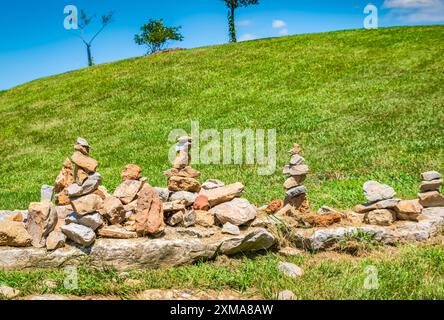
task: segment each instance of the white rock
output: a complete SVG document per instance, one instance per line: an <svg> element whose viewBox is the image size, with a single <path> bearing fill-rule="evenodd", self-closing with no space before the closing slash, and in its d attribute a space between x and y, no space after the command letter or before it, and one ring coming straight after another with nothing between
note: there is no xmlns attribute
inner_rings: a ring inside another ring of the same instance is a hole
<svg viewBox="0 0 444 320"><path fill-rule="evenodd" d="M243 225L255 219L257 209L246 199L236 198L230 201L220 204L209 210L216 216L217 220L223 224L229 222L232 224L239 226Z"/></svg>
<svg viewBox="0 0 444 320"><path fill-rule="evenodd" d="M240 234L240 230L238 226L234 225L229 222L228 222L223 225L222 232L223 233L234 235L238 235Z"/></svg>
<svg viewBox="0 0 444 320"><path fill-rule="evenodd" d="M441 179L441 174L439 172L435 171L429 171L421 174L421 176L423 181L433 181L431 180Z"/></svg>
<svg viewBox="0 0 444 320"><path fill-rule="evenodd" d="M42 185L41 188L41 201L52 201L54 191L54 187L52 186L46 185Z"/></svg>
<svg viewBox="0 0 444 320"><path fill-rule="evenodd" d="M375 202L393 198L396 194L393 188L387 185L382 184L376 181L367 181L363 186L365 196L369 202Z"/></svg>
<svg viewBox="0 0 444 320"><path fill-rule="evenodd" d="M69 214L65 219L66 223L76 223L90 228L94 230L95 230L103 225L104 223L103 217L98 213L97 212L89 214L82 216L77 214L73 212L73 213Z"/></svg>
<svg viewBox="0 0 444 320"><path fill-rule="evenodd" d="M225 186L224 182L221 181L217 179L207 179L201 186L201 188L205 190L209 190Z"/></svg>
<svg viewBox="0 0 444 320"><path fill-rule="evenodd" d="M302 269L296 265L291 263L285 262L279 262L278 265L278 269L288 276L294 278L301 277L304 273Z"/></svg>
<svg viewBox="0 0 444 320"><path fill-rule="evenodd" d="M169 198L168 201L173 202L171 201L176 201L181 203L185 205L185 206L189 206L193 204L195 201L198 195L198 193L194 193L186 191L177 191L179 192L175 192L171 193Z"/></svg>
<svg viewBox="0 0 444 320"><path fill-rule="evenodd" d="M96 236L95 232L92 229L85 226L78 224L72 223L70 224L61 226L62 231L68 238L69 239L75 242L84 246L89 246L95 242Z"/></svg>

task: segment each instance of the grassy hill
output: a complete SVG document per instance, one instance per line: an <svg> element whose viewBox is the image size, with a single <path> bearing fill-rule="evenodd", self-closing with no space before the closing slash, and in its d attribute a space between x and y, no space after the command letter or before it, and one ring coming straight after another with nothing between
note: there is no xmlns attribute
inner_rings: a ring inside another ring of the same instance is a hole
<svg viewBox="0 0 444 320"><path fill-rule="evenodd" d="M195 49L110 63L31 82L0 94L0 209L26 208L29 202L38 200L40 184L53 182L65 158L70 155L77 136L85 137L92 146L92 156L100 161L99 171L104 177L104 185L113 190L120 180L119 173L126 163L136 163L143 167L151 185L166 186L166 180L161 171L168 168L169 132L177 128L190 129L191 120L200 121L200 129L256 128L277 130L277 170L273 176L258 176L254 165L196 165L202 172L202 179L217 178L227 182L242 181L246 186L246 197L258 205L283 196L281 167L288 161L287 149L295 142L301 143L311 172L306 184L309 189L311 202L316 207L324 204L340 208L347 208L362 201L362 183L369 179L377 179L393 185L401 197L415 197L418 189L418 174L424 170L444 170L444 44L444 26L429 26L349 31L286 37Z"/></svg>

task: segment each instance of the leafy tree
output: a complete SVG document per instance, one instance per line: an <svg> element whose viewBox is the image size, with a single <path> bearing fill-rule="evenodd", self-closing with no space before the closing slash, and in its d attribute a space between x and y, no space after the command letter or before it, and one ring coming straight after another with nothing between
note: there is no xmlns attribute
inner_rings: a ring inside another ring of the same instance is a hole
<svg viewBox="0 0 444 320"><path fill-rule="evenodd" d="M235 10L240 7L246 7L251 5L255 5L259 4L259 0L223 0L221 1L225 2L228 8L228 16L229 36L230 42L237 42L236 32L235 21Z"/></svg>
<svg viewBox="0 0 444 320"><path fill-rule="evenodd" d="M148 53L150 54L164 49L167 45L168 41L183 41L183 36L179 31L182 27L166 27L163 22L163 19L153 20L155 19L150 19L148 23L144 25L140 28L141 34L135 35L134 39L136 44L140 45L144 45L148 47Z"/></svg>
<svg viewBox="0 0 444 320"><path fill-rule="evenodd" d="M88 62L88 66L92 66L94 63L91 51L91 47L93 42L102 31L110 24L114 22L113 17L115 12L111 12L101 17L101 27L88 41L85 36L85 28L90 25L96 16L88 17L85 11L81 10L80 13L78 28L81 31L78 35L85 45L86 46Z"/></svg>

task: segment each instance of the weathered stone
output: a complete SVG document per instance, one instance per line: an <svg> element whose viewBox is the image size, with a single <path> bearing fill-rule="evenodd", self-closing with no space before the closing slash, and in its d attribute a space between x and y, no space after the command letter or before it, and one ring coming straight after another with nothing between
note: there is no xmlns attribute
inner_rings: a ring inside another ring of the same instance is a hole
<svg viewBox="0 0 444 320"><path fill-rule="evenodd" d="M208 197L204 195L198 195L195 200L195 201L193 205L193 209L195 210L208 211L209 209L209 204Z"/></svg>
<svg viewBox="0 0 444 320"><path fill-rule="evenodd" d="M149 187L145 186L139 194L136 211L137 214L136 219L136 230L137 234L141 236L148 235L153 235L155 236L161 234L164 230L165 227L163 219L163 212L162 203L157 193L154 188Z"/></svg>
<svg viewBox="0 0 444 320"><path fill-rule="evenodd" d="M396 214L393 210L385 209L379 209L377 210L371 211L366 213L364 217L364 222L368 224L383 226L387 226L392 225L396 218Z"/></svg>
<svg viewBox="0 0 444 320"><path fill-rule="evenodd" d="M251 205L247 199L236 198L228 202L223 203L216 206L210 210L215 216L220 223L224 224L228 222L238 226L243 225L255 219L256 215L256 208L252 205Z"/></svg>
<svg viewBox="0 0 444 320"><path fill-rule="evenodd" d="M443 179L437 179L435 180L427 181L423 181L420 186L420 190L421 192L434 191L438 191L442 185L443 183Z"/></svg>
<svg viewBox="0 0 444 320"><path fill-rule="evenodd" d="M46 238L52 230L53 231L57 223L58 218L56 209L51 202L47 201L41 202L35 202L30 204L29 209L28 219L26 227L27 231L31 235L32 239L32 245L36 247L44 247L46 243Z"/></svg>
<svg viewBox="0 0 444 320"><path fill-rule="evenodd" d="M291 166L302 165L305 163L305 159L301 156L299 154L295 154L291 156L290 163Z"/></svg>
<svg viewBox="0 0 444 320"><path fill-rule="evenodd" d="M300 185L302 186L300 186L287 190L286 195L289 197L295 197L300 195L308 193L305 187L305 186Z"/></svg>
<svg viewBox="0 0 444 320"><path fill-rule="evenodd" d="M317 213L320 215L326 215L336 213L341 214L341 212L330 207L326 206L322 206L318 211Z"/></svg>
<svg viewBox="0 0 444 320"><path fill-rule="evenodd" d="M155 187L155 189L158 194L160 198L163 202L167 202L169 198L170 194L170 190L169 192L168 188L163 188Z"/></svg>
<svg viewBox="0 0 444 320"><path fill-rule="evenodd" d="M182 210L171 214L166 220L166 223L171 226L175 226L183 222L184 215L184 211Z"/></svg>
<svg viewBox="0 0 444 320"><path fill-rule="evenodd" d="M196 225L198 225L204 227L210 227L214 225L215 225L215 221L214 214L208 211L196 210L195 209L196 219Z"/></svg>
<svg viewBox="0 0 444 320"><path fill-rule="evenodd" d="M272 214L280 210L284 205L282 200L276 199L277 200L273 200L265 209L265 212L268 214Z"/></svg>
<svg viewBox="0 0 444 320"><path fill-rule="evenodd" d="M127 204L133 201L141 189L143 182L138 180L126 180L117 187L113 195L114 196L120 199L123 204Z"/></svg>
<svg viewBox="0 0 444 320"><path fill-rule="evenodd" d="M84 170L89 173L93 173L96 172L98 165L98 161L86 155L85 155L78 151L75 151L71 157L71 161Z"/></svg>
<svg viewBox="0 0 444 320"><path fill-rule="evenodd" d="M179 192L175 192L171 193L170 198L169 196L169 201L177 201L185 205L185 206L189 206L193 204L195 201L198 195L197 193L194 193L186 191L177 191Z"/></svg>
<svg viewBox="0 0 444 320"><path fill-rule="evenodd" d="M124 207L121 201L116 197L113 196L106 198L103 204L103 208L99 212L112 224L118 224L124 221L126 216L126 212Z"/></svg>
<svg viewBox="0 0 444 320"><path fill-rule="evenodd" d="M184 191L195 192L199 192L201 188L199 181L193 178L189 178L176 176L174 176L168 179L168 189L171 191Z"/></svg>
<svg viewBox="0 0 444 320"><path fill-rule="evenodd" d="M294 293L290 290L285 290L280 292L279 291L277 299L282 301L289 300L296 300L296 297Z"/></svg>
<svg viewBox="0 0 444 320"><path fill-rule="evenodd" d="M364 194L366 198L369 202L376 202L384 200L393 198L396 194L393 188L387 185L382 184L376 181L368 181L363 185L364 193Z"/></svg>
<svg viewBox="0 0 444 320"><path fill-rule="evenodd" d="M102 216L98 213L96 212L81 216L73 212L73 213L69 214L65 219L66 223L75 223L83 225L92 229L93 230L95 230L102 226L104 223Z"/></svg>
<svg viewBox="0 0 444 320"><path fill-rule="evenodd" d="M12 299L20 295L20 291L11 287L3 285L0 285L0 297L2 297L2 296L8 299Z"/></svg>
<svg viewBox="0 0 444 320"><path fill-rule="evenodd" d="M419 202L420 201L416 199L414 200L403 200L399 202L395 208L396 215L399 220L403 220L418 221L418 217L419 217L421 213L423 208Z"/></svg>
<svg viewBox="0 0 444 320"><path fill-rule="evenodd" d="M95 233L92 229L85 226L79 224L71 223L72 224L65 225L61 227L62 232L67 236L67 238L79 244L87 247L93 244L96 238L96 234Z"/></svg>
<svg viewBox="0 0 444 320"><path fill-rule="evenodd" d="M77 198L71 198L71 205L73 209L76 213L80 215L84 215L90 213L97 212L102 209L103 204L103 200L97 195L95 194L90 194Z"/></svg>
<svg viewBox="0 0 444 320"><path fill-rule="evenodd" d="M221 181L217 179L207 179L202 185L202 189L207 190L209 190L225 186L224 182Z"/></svg>
<svg viewBox="0 0 444 320"><path fill-rule="evenodd" d="M8 211L0 210L0 222L5 221L25 222L27 220L28 212L27 210L20 210Z"/></svg>
<svg viewBox="0 0 444 320"><path fill-rule="evenodd" d="M429 171L421 174L422 180L425 181L431 181L439 179L443 178L442 177L440 173L436 171Z"/></svg>
<svg viewBox="0 0 444 320"><path fill-rule="evenodd" d="M290 277L295 278L303 276L304 273L302 269L298 266L294 264L286 262L279 262L278 265L278 269L282 272L287 276Z"/></svg>
<svg viewBox="0 0 444 320"><path fill-rule="evenodd" d="M41 201L52 201L54 191L54 187L52 186L46 185L42 185L41 188Z"/></svg>
<svg viewBox="0 0 444 320"><path fill-rule="evenodd" d="M88 176L88 177L81 186L75 183L70 185L66 190L68 196L71 197L81 197L81 196L89 194L93 192L98 188L102 181L102 177L99 173L95 173Z"/></svg>
<svg viewBox="0 0 444 320"><path fill-rule="evenodd" d="M308 174L309 170L308 166L303 164L302 165L298 165L294 166L290 165L286 165L283 170L283 174L285 175L296 176L305 176Z"/></svg>
<svg viewBox="0 0 444 320"><path fill-rule="evenodd" d="M25 228L24 224L22 222L8 221L2 221L0 224L0 246L24 247L31 245L32 241L31 237Z"/></svg>
<svg viewBox="0 0 444 320"><path fill-rule="evenodd" d="M66 242L66 237L62 232L58 231L52 231L48 236L46 240L46 248L49 250L56 250L56 249L64 247Z"/></svg>
<svg viewBox="0 0 444 320"><path fill-rule="evenodd" d="M143 170L138 166L134 164L127 164L124 169L121 173L121 175L120 175L123 181L128 180L138 180L141 178L141 174Z"/></svg>
<svg viewBox="0 0 444 320"><path fill-rule="evenodd" d="M400 199L388 199L386 200L382 200L374 203L370 203L359 205L357 205L354 209L355 212L360 213L364 213L380 209L391 209L395 208L398 203L399 203Z"/></svg>
<svg viewBox="0 0 444 320"><path fill-rule="evenodd" d="M224 240L220 246L220 253L227 255L232 255L243 252L251 252L268 249L274 245L275 241L275 237L270 233L264 229L255 229L244 236L240 236L230 239Z"/></svg>
<svg viewBox="0 0 444 320"><path fill-rule="evenodd" d="M235 198L241 196L244 190L244 185L240 182L236 183L217 188L208 190L202 190L199 194L207 197L209 202L210 206L214 206L222 203L230 201Z"/></svg>
<svg viewBox="0 0 444 320"><path fill-rule="evenodd" d="M428 192L418 194L419 199L419 203L424 207L444 207L444 196L443 196L437 191L432 191Z"/></svg>
<svg viewBox="0 0 444 320"><path fill-rule="evenodd" d="M284 182L283 187L288 190L298 186L305 180L306 176L307 175L303 175L299 176L292 176L290 177Z"/></svg>
<svg viewBox="0 0 444 320"><path fill-rule="evenodd" d="M104 200L109 197L111 196L108 192L106 188L107 187L101 186L100 185L94 193L95 194L99 196L102 200Z"/></svg>
<svg viewBox="0 0 444 320"><path fill-rule="evenodd" d="M107 226L98 230L98 235L105 238L124 239L126 239L137 238L137 234L136 232L128 231L127 229L117 226Z"/></svg>
<svg viewBox="0 0 444 320"><path fill-rule="evenodd" d="M66 190L67 189L63 190L63 191L56 195L56 204L59 206L63 206L70 205L71 201L70 199L65 192Z"/></svg>
<svg viewBox="0 0 444 320"><path fill-rule="evenodd" d="M79 185L82 185L88 177L89 176L87 172L84 170L78 167L77 168L75 177L74 182Z"/></svg>
<svg viewBox="0 0 444 320"><path fill-rule="evenodd" d="M336 223L337 223L341 222L342 216L342 214L338 212L332 212L334 213L317 214L315 215L311 214L304 216L301 217L303 222L314 227L327 227Z"/></svg>
<svg viewBox="0 0 444 320"><path fill-rule="evenodd" d="M189 210L185 212L183 218L183 226L186 227L190 227L195 225L196 223L196 215L194 210Z"/></svg>
<svg viewBox="0 0 444 320"><path fill-rule="evenodd" d="M222 229L222 233L234 235L240 235L240 231L239 227L228 222L224 224Z"/></svg>
<svg viewBox="0 0 444 320"><path fill-rule="evenodd" d="M74 178L72 170L72 164L70 160L66 159L64 163L64 166L57 177L55 181L54 192L59 193L62 191L67 187L74 182Z"/></svg>
<svg viewBox="0 0 444 320"><path fill-rule="evenodd" d="M171 212L183 210L185 209L185 205L181 203L178 201L173 201L171 202L165 202L163 205L163 211L166 212Z"/></svg>
<svg viewBox="0 0 444 320"><path fill-rule="evenodd" d="M192 167L187 166L184 168L179 170L179 169L174 168L164 171L164 175L168 177L169 178L173 176L185 177L190 178L196 178L200 177L201 173L198 171L192 168Z"/></svg>
<svg viewBox="0 0 444 320"><path fill-rule="evenodd" d="M183 151L181 150L177 152L177 155L173 163L173 167L177 169L181 169L189 165L190 161L190 157L187 151Z"/></svg>

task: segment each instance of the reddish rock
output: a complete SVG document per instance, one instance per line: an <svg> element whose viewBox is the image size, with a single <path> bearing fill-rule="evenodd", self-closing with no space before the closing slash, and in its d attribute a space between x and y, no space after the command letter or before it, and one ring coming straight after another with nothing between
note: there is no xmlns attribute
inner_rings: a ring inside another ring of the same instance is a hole
<svg viewBox="0 0 444 320"><path fill-rule="evenodd" d="M208 211L209 209L209 204L208 197L207 197L204 195L199 195L195 200L194 204L193 205L193 209L195 210Z"/></svg>
<svg viewBox="0 0 444 320"><path fill-rule="evenodd" d="M64 189L63 191L59 193L56 197L56 204L59 206L63 206L70 205L71 201L67 195L66 194Z"/></svg>
<svg viewBox="0 0 444 320"><path fill-rule="evenodd" d="M269 204L265 210L266 213L271 214L275 213L276 212L282 208L283 208L283 201L278 199L274 200Z"/></svg>
<svg viewBox="0 0 444 320"><path fill-rule="evenodd" d="M56 179L55 182L54 187L54 191L55 193L59 193L61 192L70 185L74 182L74 178L72 170L72 164L70 160L66 159L64 163L63 167Z"/></svg>
<svg viewBox="0 0 444 320"><path fill-rule="evenodd" d="M86 181L84 180L88 179L88 175L83 169L79 168L78 167L76 174L75 182L80 185L81 185Z"/></svg>
<svg viewBox="0 0 444 320"><path fill-rule="evenodd" d="M121 173L121 175L120 175L123 181L128 180L138 180L141 178L141 174L143 170L138 166L134 164L127 164L124 169Z"/></svg>
<svg viewBox="0 0 444 320"><path fill-rule="evenodd" d="M138 193L141 189L144 182L137 180L126 180L120 184L116 189L113 195L121 200L123 204L127 204L133 201L136 197Z"/></svg>
<svg viewBox="0 0 444 320"><path fill-rule="evenodd" d="M337 223L341 222L342 217L341 213L337 212L335 213L324 214L320 215L321 214L313 215L308 215L308 216L304 218L305 222L315 227L327 227L335 223Z"/></svg>
<svg viewBox="0 0 444 320"><path fill-rule="evenodd" d="M193 178L189 178L176 176L174 176L168 179L168 189L171 191L184 191L195 192L199 192L201 188L199 181Z"/></svg>
<svg viewBox="0 0 444 320"><path fill-rule="evenodd" d="M97 171L98 161L86 155L85 155L78 151L75 151L71 158L71 161L84 170L89 173L93 173Z"/></svg>
<svg viewBox="0 0 444 320"><path fill-rule="evenodd" d="M139 236L151 235L155 236L161 234L164 230L165 226L164 221L164 217L163 213L162 202L155 189L146 185L145 185L139 193L139 196L137 200L136 215L136 231Z"/></svg>
<svg viewBox="0 0 444 320"><path fill-rule="evenodd" d="M46 239L50 232L53 231L57 223L58 219L57 211L51 202L47 201L41 202L34 202L29 205L29 211L28 218L26 226L27 232L31 235L32 239L32 246L40 248L45 247L46 243Z"/></svg>

